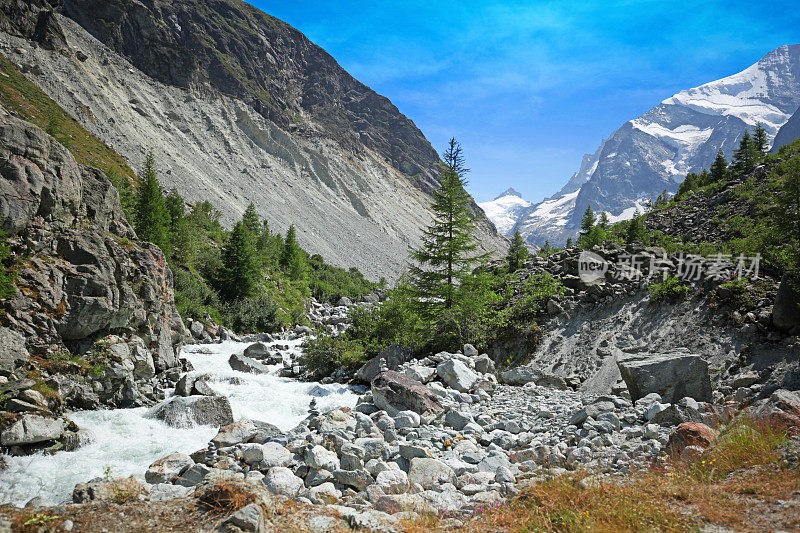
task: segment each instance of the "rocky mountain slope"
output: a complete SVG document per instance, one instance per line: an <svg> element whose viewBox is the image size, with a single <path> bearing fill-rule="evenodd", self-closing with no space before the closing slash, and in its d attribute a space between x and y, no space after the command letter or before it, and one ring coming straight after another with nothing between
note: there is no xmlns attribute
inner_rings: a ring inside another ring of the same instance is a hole
<svg viewBox="0 0 800 533"><path fill-rule="evenodd" d="M47 16L53 44L41 47L33 38L43 0L20 15L16 1L4 7L7 32L0 32L0 46L4 54L83 125L122 154L137 169L150 149L155 150L163 186L176 188L190 201L209 199L222 211L227 222L237 219L251 200L272 228L283 231L295 223L301 245L339 266L356 266L372 278L397 276L404 266L408 247L415 244L430 218L429 193L436 185L436 152L410 120L403 116L391 103L351 77L330 56L291 27L239 1L199 2L101 2L69 0L52 5L57 14ZM506 244L476 206L481 219L480 236L485 250L502 250Z"/></svg>
<svg viewBox="0 0 800 533"><path fill-rule="evenodd" d="M595 153L584 157L580 169L559 193L542 203L532 206L520 216L515 227L533 244L540 245L548 238L552 244L563 244L567 237L575 234L586 206L591 205L595 211L606 210L615 218L630 218L645 199L652 199L665 190L674 192L686 174L708 167L720 148L729 158L745 128L753 129L759 123L764 126L771 141L800 105L800 45L780 46L740 73L681 92L667 99L640 117L626 123L603 142ZM549 209L553 205L559 205L557 210Z"/></svg>
<svg viewBox="0 0 800 533"><path fill-rule="evenodd" d="M780 129L777 133L773 141L772 152L777 152L781 147L786 145L799 138L800 138L800 109L798 109L784 125Z"/></svg>

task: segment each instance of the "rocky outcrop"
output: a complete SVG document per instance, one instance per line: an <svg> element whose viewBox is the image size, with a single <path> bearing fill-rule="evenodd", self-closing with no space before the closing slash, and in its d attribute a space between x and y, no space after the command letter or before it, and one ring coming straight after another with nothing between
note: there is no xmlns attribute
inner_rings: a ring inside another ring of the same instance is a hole
<svg viewBox="0 0 800 533"><path fill-rule="evenodd" d="M3 339L2 372L13 380L22 376L30 363L67 406L82 408L141 405L156 402L161 395L158 375L178 365L177 354L183 335L183 325L174 305L171 273L162 252L156 246L139 241L124 216L116 189L100 171L77 164L68 150L34 125L12 117L0 107L0 226L9 236L9 243L17 259L16 295L3 302L5 328L0 330ZM20 346L19 335L25 338L25 347Z"/></svg>
<svg viewBox="0 0 800 533"><path fill-rule="evenodd" d="M385 371L372 380L372 389L373 399L378 407L392 414L406 410L410 410L420 414L431 413L436 414L442 410L442 406L436 395L432 392L430 388L404 375L394 371Z"/></svg>

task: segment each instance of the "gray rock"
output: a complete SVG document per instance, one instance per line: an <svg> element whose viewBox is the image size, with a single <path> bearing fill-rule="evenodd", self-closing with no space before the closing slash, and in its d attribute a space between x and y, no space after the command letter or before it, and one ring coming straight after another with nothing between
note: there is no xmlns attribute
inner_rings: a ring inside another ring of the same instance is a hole
<svg viewBox="0 0 800 533"><path fill-rule="evenodd" d="M500 375L500 381L505 384L518 386L535 381L542 376L541 371L533 367L526 366L524 367L516 367L503 372Z"/></svg>
<svg viewBox="0 0 800 533"><path fill-rule="evenodd" d="M262 482L272 494L288 496L293 498L297 496L300 491L304 486L303 480L295 475L291 470L285 467L276 466L269 469Z"/></svg>
<svg viewBox="0 0 800 533"><path fill-rule="evenodd" d="M27 445L56 440L63 436L65 429L65 424L63 419L59 418L49 418L34 414L24 414L0 434L0 443L4 446Z"/></svg>
<svg viewBox="0 0 800 533"><path fill-rule="evenodd" d="M188 455L180 453L173 453L152 463L149 467L145 474L145 479L149 484L169 483L194 464L194 461Z"/></svg>
<svg viewBox="0 0 800 533"><path fill-rule="evenodd" d="M478 352L476 348L471 344L465 344L463 348L463 354L467 357L473 357L478 356Z"/></svg>
<svg viewBox="0 0 800 533"><path fill-rule="evenodd" d="M327 470L332 472L340 468L340 462L335 452L328 450L322 446L316 445L307 450L305 456L306 463L311 467L319 469Z"/></svg>
<svg viewBox="0 0 800 533"><path fill-rule="evenodd" d="M211 440L220 447L227 447L242 443L248 442L257 435L258 430L255 424L250 420L244 419L219 428L217 435Z"/></svg>
<svg viewBox="0 0 800 533"><path fill-rule="evenodd" d="M346 486L351 487L358 491L364 490L375 481L366 470L349 471L340 469L333 472L334 479L339 483Z"/></svg>
<svg viewBox="0 0 800 533"><path fill-rule="evenodd" d="M5 327L0 327L0 375L8 375L29 362L30 356L25 346L25 338L20 334Z"/></svg>
<svg viewBox="0 0 800 533"><path fill-rule="evenodd" d="M148 487L150 501L160 501L186 497L192 491L192 487L184 487L179 485L175 485L167 483L157 483L159 484L154 484Z"/></svg>
<svg viewBox="0 0 800 533"><path fill-rule="evenodd" d="M484 374L489 373L495 373L495 367L494 363L490 357L486 354L482 354L475 359L475 369L476 371Z"/></svg>
<svg viewBox="0 0 800 533"><path fill-rule="evenodd" d="M270 359L272 355L267 345L261 342L256 342L244 349L243 355L248 358L259 360Z"/></svg>
<svg viewBox="0 0 800 533"><path fill-rule="evenodd" d="M206 476L212 472L212 469L205 465L200 463L197 463L187 469L179 476L174 480L174 484L185 487L193 487L199 484L204 480Z"/></svg>
<svg viewBox="0 0 800 533"><path fill-rule="evenodd" d="M263 533L267 531L265 524L263 510L257 503L251 503L237 511L224 521L224 524L233 526L243 531L259 533Z"/></svg>
<svg viewBox="0 0 800 533"><path fill-rule="evenodd" d="M452 428L458 431L462 431L466 425L474 421L472 417L469 413L457 411L450 411L446 413L444 421L447 426Z"/></svg>
<svg viewBox="0 0 800 533"><path fill-rule="evenodd" d="M196 425L204 425L222 427L233 423L233 415L228 398L223 396L212 397L204 396L190 396L188 397L174 397L151 409L148 414L157 419L165 421L169 425L175 427L192 427Z"/></svg>
<svg viewBox="0 0 800 533"><path fill-rule="evenodd" d="M232 354L229 359L229 364L233 370L247 373L264 374L269 373L269 368L262 363L246 356L238 354Z"/></svg>
<svg viewBox="0 0 800 533"><path fill-rule="evenodd" d="M688 396L700 401L711 401L712 390L707 363L700 357L696 355L680 354L666 354L627 358L618 362L620 372L634 401L650 393L658 393L665 402L676 403L682 398Z"/></svg>
<svg viewBox="0 0 800 533"><path fill-rule="evenodd" d="M356 379L370 384L380 372L381 366L381 360L385 360L386 365L389 370L397 370L401 364L410 361L413 354L410 350L399 345L394 344L389 346L376 356L363 365L356 373Z"/></svg>
<svg viewBox="0 0 800 533"><path fill-rule="evenodd" d="M258 446L260 446L262 457L259 463L260 468L284 467L290 464L292 460L292 453L283 446L276 442L267 442Z"/></svg>
<svg viewBox="0 0 800 533"><path fill-rule="evenodd" d="M464 363L457 359L451 359L438 364L436 370L437 374L447 385L456 390L462 392L468 392L473 386L479 377L467 367Z"/></svg>
<svg viewBox="0 0 800 533"><path fill-rule="evenodd" d="M429 383L436 375L436 370L433 368L417 365L411 365L402 372L410 378L423 383Z"/></svg>
<svg viewBox="0 0 800 533"><path fill-rule="evenodd" d="M420 426L420 415L413 411L405 410L407 411L401 411L397 413L394 418L394 424L396 429L409 428L416 428Z"/></svg>
<svg viewBox="0 0 800 533"><path fill-rule="evenodd" d="M424 489L439 490L444 483L456 484L456 476L454 471L447 465L437 459L416 457L410 460L410 465L408 475L408 479L411 484L419 483Z"/></svg>

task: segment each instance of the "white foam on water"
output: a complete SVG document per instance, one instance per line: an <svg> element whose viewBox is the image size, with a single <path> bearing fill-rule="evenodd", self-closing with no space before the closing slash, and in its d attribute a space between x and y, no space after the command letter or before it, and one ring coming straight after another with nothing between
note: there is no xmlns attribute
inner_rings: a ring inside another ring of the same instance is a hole
<svg viewBox="0 0 800 533"><path fill-rule="evenodd" d="M0 502L21 505L37 495L57 503L70 499L74 484L103 476L108 467L114 477L142 475L153 461L173 452L191 453L204 447L217 432L215 427L172 428L160 421L149 417L147 408L84 411L67 414L79 427L90 430L93 440L76 450L49 455L37 454L25 457L4 457L7 467L0 471ZM321 412L337 407L355 405L358 395L345 386L337 384L323 385L278 377L277 373L282 365L273 365L271 374L259 375L233 371L227 362L231 354L242 352L248 343L226 342L219 344L189 346L182 353L195 367L193 374L210 374L209 384L215 392L229 397L235 419L249 418L271 423L283 430L289 430L305 418L312 398L311 390L318 386L315 396L321 394L319 387L329 394L316 398ZM292 351L299 350L299 341L278 341L277 344L288 344Z"/></svg>

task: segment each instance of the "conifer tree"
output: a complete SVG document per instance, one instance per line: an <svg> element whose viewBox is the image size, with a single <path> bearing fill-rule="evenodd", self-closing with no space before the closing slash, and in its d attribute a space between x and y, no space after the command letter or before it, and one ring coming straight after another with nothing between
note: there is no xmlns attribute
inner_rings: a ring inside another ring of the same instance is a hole
<svg viewBox="0 0 800 533"><path fill-rule="evenodd" d="M572 237L568 237L565 246L567 249L572 247L573 245L573 241Z"/></svg>
<svg viewBox="0 0 800 533"><path fill-rule="evenodd" d="M709 178L712 182L717 183L723 181L727 178L728 170L728 163L721 148L718 152L715 159L710 166ZM704 185L708 185L705 182Z"/></svg>
<svg viewBox="0 0 800 533"><path fill-rule="evenodd" d="M645 238L645 228L643 218L637 208L633 217L628 226L626 234L626 243L629 244L637 242L643 242Z"/></svg>
<svg viewBox="0 0 800 533"><path fill-rule="evenodd" d="M732 167L735 173L739 176L746 174L752 171L755 166L753 144L752 140L748 131L746 129L738 147L734 152L732 159Z"/></svg>
<svg viewBox="0 0 800 533"><path fill-rule="evenodd" d="M583 235L587 235L591 230L594 226L596 222L596 218L590 204L587 207L582 218L581 223L581 230Z"/></svg>
<svg viewBox="0 0 800 533"><path fill-rule="evenodd" d="M256 291L259 282L260 270L257 260L252 237L242 221L235 224L230 236L222 251L222 270L220 274L220 294L226 301L234 301L252 296Z"/></svg>
<svg viewBox="0 0 800 533"><path fill-rule="evenodd" d="M153 153L151 151L146 158L141 177L141 181L136 192L135 217L135 228L139 238L152 243L166 250L169 244L170 216L163 193L158 182Z"/></svg>
<svg viewBox="0 0 800 533"><path fill-rule="evenodd" d="M525 245L522 237L518 231L516 231L512 239L507 256L507 260L509 265L509 272L513 272L521 268L525 260L529 254L528 250Z"/></svg>
<svg viewBox="0 0 800 533"><path fill-rule="evenodd" d="M455 288L469 278L473 266L485 257L474 255L477 245L473 234L475 225L470 196L465 189L466 181L464 177L468 170L465 166L461 147L455 139L451 139L443 157L444 162L440 164L440 186L434 194L431 208L435 216L430 226L424 231L420 248L411 250L411 256L418 263L410 268L410 280L421 301L427 302L430 309L440 304L446 309L452 308L454 304Z"/></svg>
<svg viewBox="0 0 800 533"><path fill-rule="evenodd" d="M251 202L246 209L243 215L242 221L248 231L250 231L253 237L256 238L259 234L261 227L258 214L257 213L254 204Z"/></svg>
<svg viewBox="0 0 800 533"><path fill-rule="evenodd" d="M602 211L597 224L600 228L605 229L607 228L610 223L610 221L606 212Z"/></svg>
<svg viewBox="0 0 800 533"><path fill-rule="evenodd" d="M279 262L280 266L288 273L291 279L298 280L304 277L305 271L305 258L302 250L296 240L296 230L292 224L287 232Z"/></svg>
<svg viewBox="0 0 800 533"><path fill-rule="evenodd" d="M752 138L752 148L756 162L761 161L767 153L768 143L767 134L761 123L757 124L757 125Z"/></svg>

